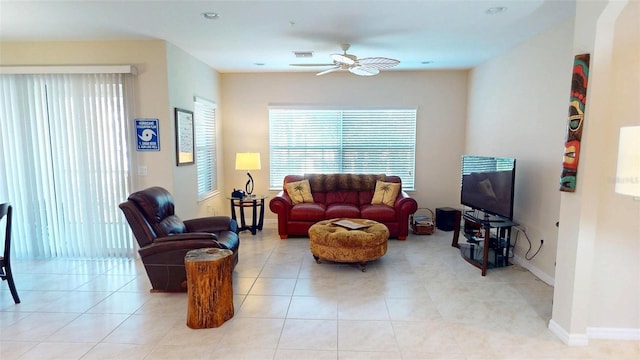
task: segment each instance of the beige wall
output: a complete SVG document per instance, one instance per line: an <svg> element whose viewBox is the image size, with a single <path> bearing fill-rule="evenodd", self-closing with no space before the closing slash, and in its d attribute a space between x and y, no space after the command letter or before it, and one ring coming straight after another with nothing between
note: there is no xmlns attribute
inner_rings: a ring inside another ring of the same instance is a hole
<svg viewBox="0 0 640 360"><path fill-rule="evenodd" d="M256 184L255 192L259 194L276 194L268 189L269 177L269 152L268 105L354 106L359 107L417 107L416 190L411 193L422 207L458 206L459 202L460 158L464 142L464 127L466 112L467 71L428 72L384 72L374 77L359 77L349 73L335 73L320 77L307 73L222 74L222 98L224 123L225 155L224 161L226 193L235 188L244 188L246 173L234 170L234 157L236 152L261 152L262 170L252 171ZM264 216L274 220L274 214L267 210Z"/></svg>
<svg viewBox="0 0 640 360"><path fill-rule="evenodd" d="M608 98L604 103L606 115L597 121L603 122L603 132L596 135L592 140L602 140L600 170L597 175L603 184L597 187L601 198L598 216L598 224L594 251L593 282L590 298L595 299L590 304L588 326L592 328L612 327L617 328L635 328L640 330L640 240L640 201L634 201L632 197L620 195L614 192L614 179L616 171L617 148L620 126L640 126L640 120L636 109L629 104L640 104L640 3L636 1L628 4L615 23L611 64L610 69L611 83L608 89Z"/></svg>
<svg viewBox="0 0 640 360"><path fill-rule="evenodd" d="M614 49L599 48L592 54L592 69L581 170L576 194L561 194L557 191L566 116L571 65L574 53L592 52L598 35L606 45L606 31L594 25L607 0L579 2L574 40L571 21L555 27L477 68L470 74L464 71L422 72L385 72L373 78L359 78L347 73L316 77L312 73L264 74L218 74L181 50L162 41L17 43L0 43L0 65L61 65L132 64L140 71L136 79L136 117L159 118L161 128L161 152L134 154L134 174L139 166L147 166L148 175L136 178L137 188L159 184L178 194L177 207L189 214L229 213L224 196L234 187L243 187L247 175L234 169L234 153L242 151L262 152L263 170L253 172L257 193L274 194L268 188L268 105L275 104L338 106L416 106L418 110L415 199L425 207L457 206L459 202L459 163L462 152L515 156L518 160L515 214L534 240L545 239L545 247L532 262L522 261L547 282L555 283L553 321L569 338L590 331L597 336L598 329L640 329L639 237L640 203L614 193L612 181L618 127L639 122L632 105L638 102L638 55L637 2L623 12L615 28ZM219 103L221 195L211 201L193 205L195 190L194 166L175 168L173 107L191 108L193 95L199 95ZM522 242L515 251L521 260L525 249ZM558 218L562 225L559 231L554 226Z"/></svg>
<svg viewBox="0 0 640 360"><path fill-rule="evenodd" d="M640 253L640 202L613 192L618 132L621 126L640 123L632 107L626 105L638 103L640 54L638 32L638 2L628 6L616 20L614 8L605 16L601 15L609 1L591 1L578 3L576 22L568 21L547 31L474 69L470 78L466 152L514 156L518 159L515 213L516 220L525 225L536 247L540 238L546 240L543 249L531 262L521 258L528 247L521 238L516 252L519 262L544 280L555 284L553 312L550 328L565 342L576 345L588 342L588 338L637 338L640 327L640 266L637 260ZM592 53L587 105L576 193L560 193L558 188L567 114L573 56L580 53ZM624 6L624 2L611 1L615 9ZM560 230L553 224L560 219ZM484 138L477 135L488 129Z"/></svg>
<svg viewBox="0 0 640 360"><path fill-rule="evenodd" d="M176 167L175 154L175 141L173 108L178 107L193 110L193 96L198 95L218 103L219 97L217 72L179 49L163 41L123 41L79 42L0 42L0 65L6 66L13 65L134 65L139 73L135 77L134 114L136 118L159 118L160 134L160 152L137 152L133 149L131 155L134 190L145 188L151 186L163 186L173 193L177 191L176 206L184 218L207 214L228 213L227 208L219 198L200 203L197 202L195 175L195 166ZM147 176L137 176L139 167L147 167ZM135 144L135 134L132 129L131 144Z"/></svg>
<svg viewBox="0 0 640 360"><path fill-rule="evenodd" d="M529 262L524 258L529 247L525 235L519 234L515 253L517 262L528 268L547 283L553 284L558 231L555 225L559 218L560 191L558 191L571 77L572 57L571 53L573 22L569 20L523 43L504 54L472 70L469 89L469 114L467 121L466 152L471 154L516 157L516 180L514 212L514 220L525 227L533 248L530 257L544 239L543 249Z"/></svg>
<svg viewBox="0 0 640 360"><path fill-rule="evenodd" d="M618 195L614 191L619 127L627 125L640 125L636 112L627 105L638 103L639 97L640 31L637 20L640 14L637 2L602 1L578 2L573 53L591 53L589 80L577 186L575 193L561 194L560 227L553 312L550 328L569 344L584 344L591 338L617 338L638 339L640 331L640 265L637 259L640 254L640 234L638 222L640 218L640 203L627 196Z"/></svg>
<svg viewBox="0 0 640 360"><path fill-rule="evenodd" d="M198 96L220 105L219 76L217 72L205 64L172 44L167 44L167 66L169 97L168 117L174 120L174 107L194 111L194 96ZM202 201L198 201L197 188L197 172L195 164L176 167L175 153L175 127L172 122L169 127L171 134L171 148L174 152L171 157L171 162L174 187L172 193L176 199L176 212L184 218L192 218L200 216L229 214L228 207L222 194L213 197ZM224 189L224 169L220 166L218 170L219 189ZM218 159L223 157L222 139L218 139ZM218 134L221 133L222 116L217 117Z"/></svg>
<svg viewBox="0 0 640 360"><path fill-rule="evenodd" d="M637 259L640 254L640 202L614 192L619 127L627 125L640 125L636 112L627 105L638 103L639 97L640 31L637 20L640 13L638 2L601 1L583 4L579 8L585 16L595 17L598 21L594 33L583 32L573 51L592 53L588 95L581 161L582 180L573 196L562 196L561 218L574 225L567 229L567 245L576 255L559 253L558 259L576 260L572 266L556 276L564 281L556 290L556 297L562 296L572 301L562 301L554 305L554 322L568 332L569 340L582 341L580 335L586 332L587 337L606 337L611 335L606 329L618 329L618 336L637 337L640 327L640 265ZM589 26L578 18L576 32Z"/></svg>
<svg viewBox="0 0 640 360"><path fill-rule="evenodd" d="M171 189L173 188L173 179L165 175L171 171L171 164L165 160L172 155L170 124L167 108L168 100L166 50L165 41L109 41L105 42L48 42L0 43L0 65L11 65L134 65L139 73L135 78L135 117L158 118L160 125L160 152L132 152L133 173L137 174L136 162L148 166L148 176L134 178L134 186L141 188L155 184ZM132 144L134 138L132 133Z"/></svg>

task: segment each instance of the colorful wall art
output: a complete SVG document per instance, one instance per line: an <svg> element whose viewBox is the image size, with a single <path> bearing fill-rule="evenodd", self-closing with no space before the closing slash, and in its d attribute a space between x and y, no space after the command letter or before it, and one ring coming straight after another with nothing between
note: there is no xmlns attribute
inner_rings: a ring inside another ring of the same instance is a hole
<svg viewBox="0 0 640 360"><path fill-rule="evenodd" d="M576 187L577 174L580 151L581 138L583 126L587 91L590 54L581 54L575 56L573 70L568 116L567 133L564 148L563 167L560 182L560 190L567 192L574 192Z"/></svg>

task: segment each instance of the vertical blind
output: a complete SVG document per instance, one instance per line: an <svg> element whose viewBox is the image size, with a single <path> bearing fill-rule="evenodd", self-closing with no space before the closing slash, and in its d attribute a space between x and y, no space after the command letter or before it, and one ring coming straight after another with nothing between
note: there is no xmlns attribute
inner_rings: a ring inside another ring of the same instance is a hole
<svg viewBox="0 0 640 360"><path fill-rule="evenodd" d="M217 192L217 172L216 127L216 105L212 102L195 96L194 101L194 111L196 151L197 183L199 200L202 200L213 195Z"/></svg>
<svg viewBox="0 0 640 360"><path fill-rule="evenodd" d="M291 108L271 108L269 112L270 130L270 189L282 188L282 179L289 174L322 173L380 173L401 176L404 190L414 190L416 109L362 110L305 109Z"/></svg>
<svg viewBox="0 0 640 360"><path fill-rule="evenodd" d="M0 202L10 202L14 205L13 240L12 249L17 257L133 257L134 246L130 231L118 207L130 192L129 156L127 146L127 126L130 118L131 74L51 74L47 75L0 75L0 165L2 172L0 190Z"/></svg>

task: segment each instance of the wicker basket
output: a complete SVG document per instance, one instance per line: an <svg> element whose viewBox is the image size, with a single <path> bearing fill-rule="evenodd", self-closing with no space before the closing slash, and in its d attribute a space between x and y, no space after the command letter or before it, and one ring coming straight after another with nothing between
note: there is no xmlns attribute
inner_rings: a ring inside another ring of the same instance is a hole
<svg viewBox="0 0 640 360"><path fill-rule="evenodd" d="M425 208L419 208L415 213L410 216L410 221L412 229L415 234L422 235L432 235L435 231L435 216L432 210Z"/></svg>

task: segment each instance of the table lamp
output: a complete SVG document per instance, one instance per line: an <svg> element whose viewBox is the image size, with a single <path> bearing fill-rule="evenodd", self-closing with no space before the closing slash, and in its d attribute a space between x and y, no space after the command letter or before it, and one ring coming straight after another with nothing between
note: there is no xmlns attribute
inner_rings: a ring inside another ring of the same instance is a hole
<svg viewBox="0 0 640 360"><path fill-rule="evenodd" d="M620 194L632 196L636 200L640 200L640 126L629 126L620 128L620 134L618 155L616 181L615 188L615 192Z"/></svg>
<svg viewBox="0 0 640 360"><path fill-rule="evenodd" d="M260 153L236 153L236 159L235 170L247 170L247 174L249 178L245 186L245 190L247 195L252 195L254 188L254 182L252 176L248 170L260 170L261 168Z"/></svg>

